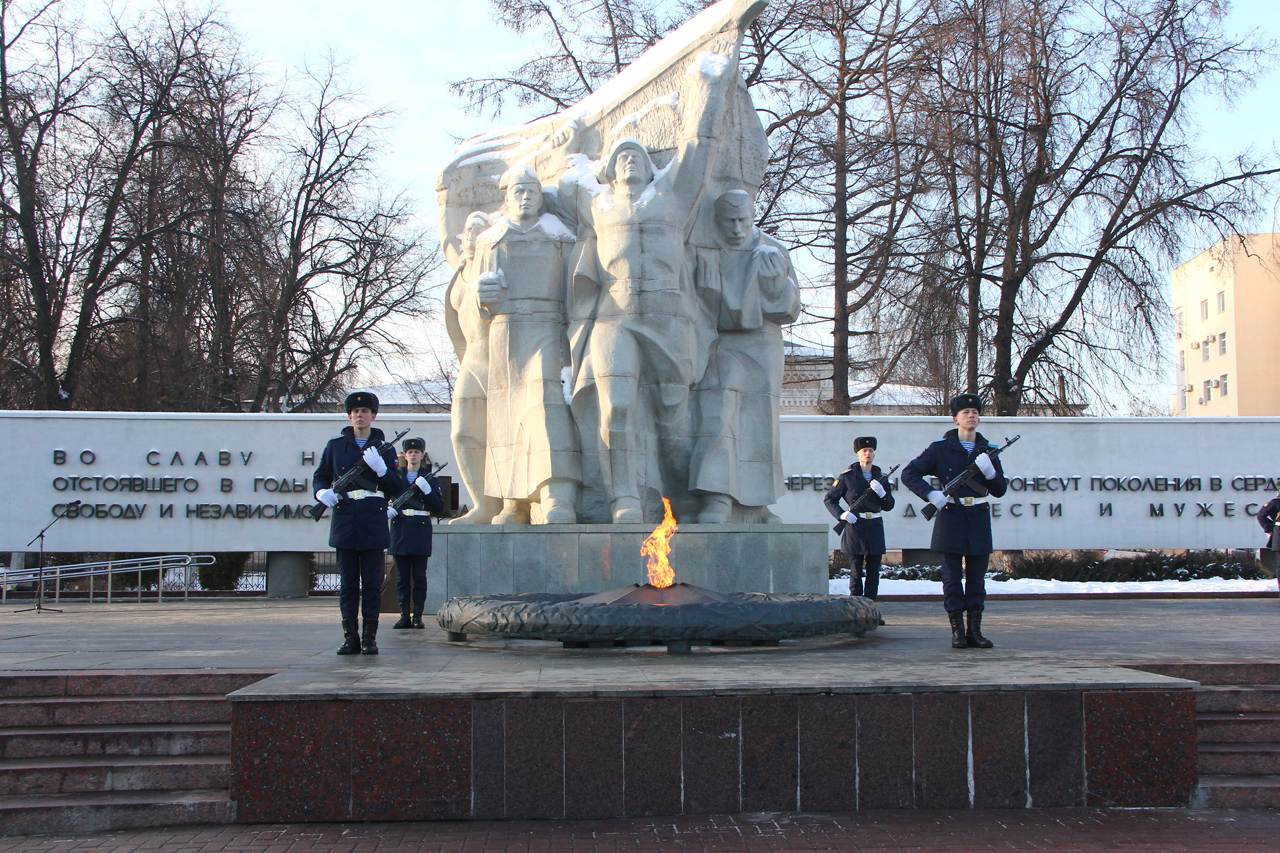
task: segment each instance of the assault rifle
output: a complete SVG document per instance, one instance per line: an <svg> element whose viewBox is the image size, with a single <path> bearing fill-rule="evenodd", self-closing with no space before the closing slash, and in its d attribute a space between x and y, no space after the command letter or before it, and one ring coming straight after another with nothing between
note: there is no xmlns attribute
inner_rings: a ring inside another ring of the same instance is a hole
<svg viewBox="0 0 1280 853"><path fill-rule="evenodd" d="M361 456L355 465L350 468L335 481L330 488L341 496L346 492L351 490L358 480L366 474L372 474L372 471ZM312 519L319 522L328 508L323 502L317 502L311 509ZM406 428L388 442L380 442L371 446L379 449L388 444L393 446L409 432L411 428ZM366 443L365 450L369 447L371 443ZM340 502L346 499L340 497Z"/></svg>
<svg viewBox="0 0 1280 853"><path fill-rule="evenodd" d="M869 495L878 497L870 487L870 483L868 481L868 487L847 510L857 515L859 511L869 500ZM843 519L839 519L832 529L838 534L842 534L848 523ZM901 465L895 465L886 473L882 474L882 477L887 478L893 474Z"/></svg>
<svg viewBox="0 0 1280 853"><path fill-rule="evenodd" d="M422 492L412 485L389 503L389 506L399 512L408 502L412 498L415 491ZM429 477L434 477L447 466L448 462L441 462L433 470L425 475ZM420 472L419 476L423 476Z"/></svg>
<svg viewBox="0 0 1280 853"><path fill-rule="evenodd" d="M974 458L963 471L946 484L941 492L949 498L955 497L962 488L968 487L984 496L987 492L984 486L977 482L982 475L975 461L978 454L975 452ZM1011 439L1007 439L1005 444L998 448L984 449L993 462L1005 450L1020 439L1020 435L1016 435ZM921 515L927 520L932 520L939 510L932 503L928 503L921 509Z"/></svg>

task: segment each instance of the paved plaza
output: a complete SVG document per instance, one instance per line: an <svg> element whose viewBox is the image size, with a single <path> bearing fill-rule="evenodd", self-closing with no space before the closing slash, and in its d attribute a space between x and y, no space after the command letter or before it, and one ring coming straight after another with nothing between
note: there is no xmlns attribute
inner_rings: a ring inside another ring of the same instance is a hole
<svg viewBox="0 0 1280 853"><path fill-rule="evenodd" d="M282 689L312 691L424 689L447 692L452 682L472 691L481 678L496 692L651 690L655 693L717 690L730 683L756 691L809 679L818 690L844 682L977 686L986 682L1067 683L1074 677L1123 683L1154 676L1113 667L1145 661L1243 662L1280 660L1280 601L1272 599L1162 600L1052 600L992 602L986 623L997 647L990 651L952 649L938 602L895 602L882 605L888 624L862 641L842 636L784 642L776 648L716 649L698 646L690 656L668 656L661 648L568 651L555 644L485 640L463 645L445 643L440 629L380 631L380 656L340 658L336 600L315 598L302 600L212 600L112 605L62 602L65 611L0 615L0 671L231 669L281 672ZM270 851L582 851L927 850L1176 851L1280 850L1280 811L1062 810L861 812L850 815L743 815L592 821L242 825L0 838L0 851Z"/></svg>
<svg viewBox="0 0 1280 853"><path fill-rule="evenodd" d="M1138 661L1280 661L1280 599L1043 600L991 601L983 629L997 645L993 650L952 650L944 612L938 602L894 602L881 604L887 624L861 641L843 636L782 642L777 648L697 648L689 656L668 656L662 646L623 650L566 650L553 643L483 640L463 645L448 644L430 617L427 630L391 630L394 613L384 620L379 634L380 656L337 657L334 652L342 642L336 600L330 596L295 600L202 600L105 605L63 601L64 612L4 614L0 619L0 670L193 669L321 670L343 680L392 671L440 674L445 685L450 671L477 669L532 687L549 674L575 678L615 669L633 688L656 671L664 683L673 678L699 680L709 671L765 683L811 667L823 673L822 685L834 670L862 680L897 679L910 672L912 680L979 683L982 669L1033 674L1037 667L1093 666ZM26 603L10 600L13 610Z"/></svg>
<svg viewBox="0 0 1280 853"><path fill-rule="evenodd" d="M837 815L748 814L729 816L595 821L408 823L384 824L233 825L0 839L0 853L221 853L560 853L612 853L626 851L665 853L808 851L876 851L880 853L944 851L1050 851L1054 853L1092 853L1096 851L1225 853L1280 850L1280 812L1061 809L1020 811L892 811Z"/></svg>

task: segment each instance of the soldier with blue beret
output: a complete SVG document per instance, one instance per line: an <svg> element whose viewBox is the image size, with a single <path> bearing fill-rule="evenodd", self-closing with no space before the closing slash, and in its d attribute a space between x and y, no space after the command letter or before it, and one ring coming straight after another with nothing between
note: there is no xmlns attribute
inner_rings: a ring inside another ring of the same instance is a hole
<svg viewBox="0 0 1280 853"><path fill-rule="evenodd" d="M857 461L838 477L835 484L825 495L824 502L829 512L846 523L841 535L841 550L849 556L851 568L851 594L876 599L881 562L886 549L882 512L891 511L896 504L889 483L879 467L873 464L878 440L873 436L861 436L853 440ZM869 490L873 492L863 504L858 513L851 512L851 507ZM849 509L841 508L841 499ZM865 588L863 582L864 569L866 577Z"/></svg>
<svg viewBox="0 0 1280 853"><path fill-rule="evenodd" d="M998 458L988 454L994 447L977 431L983 402L976 394L962 394L951 400L950 409L956 427L934 442L904 468L901 480L908 490L937 507L931 542L932 550L941 552L944 604L950 622L953 648L990 648L994 645L982 635L981 624L985 601L985 574L993 547L989 497L1003 497L1008 487ZM958 495L949 498L924 478L932 476L944 485L965 470L972 463L976 463L984 483L975 488L964 487Z"/></svg>
<svg viewBox="0 0 1280 853"><path fill-rule="evenodd" d="M444 504L438 480L430 472L430 461L425 454L425 441L421 438L406 438L402 444L405 460L404 475L411 495L399 510L388 505L387 516L390 521L390 553L394 558L397 574L396 592L400 608L400 618L392 627L396 629L410 628L423 629L422 617L427 591L426 569L432 550L432 529L431 514L444 511Z"/></svg>
<svg viewBox="0 0 1280 853"><path fill-rule="evenodd" d="M335 549L340 577L339 604L345 641L337 654L378 654L377 637L385 550L390 543L387 515L387 498L400 494L406 486L397 470L394 448L387 444L382 430L372 427L379 405L377 396L364 390L347 395L345 406L351 424L327 444L313 477L317 500L333 509L329 545ZM342 494L335 493L332 486L347 470L359 464L362 459L369 469L354 488ZM360 633L358 618L363 611L365 629Z"/></svg>

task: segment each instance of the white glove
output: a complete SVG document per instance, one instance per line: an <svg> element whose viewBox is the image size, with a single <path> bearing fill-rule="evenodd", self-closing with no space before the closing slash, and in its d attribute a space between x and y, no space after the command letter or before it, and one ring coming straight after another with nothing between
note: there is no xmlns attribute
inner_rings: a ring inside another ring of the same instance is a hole
<svg viewBox="0 0 1280 853"><path fill-rule="evenodd" d="M315 495L316 500L321 503L330 508L334 507L339 503L339 499L335 491L328 488L316 490Z"/></svg>
<svg viewBox="0 0 1280 853"><path fill-rule="evenodd" d="M984 452L975 459L977 466L985 478L989 480L996 478L996 470L990 456Z"/></svg>
<svg viewBox="0 0 1280 853"><path fill-rule="evenodd" d="M858 517L850 511L846 511L841 515L841 519L850 524L856 524L858 520Z"/></svg>
<svg viewBox="0 0 1280 853"><path fill-rule="evenodd" d="M420 475L414 481L414 486L425 495L431 495L434 491L434 486L427 477Z"/></svg>
<svg viewBox="0 0 1280 853"><path fill-rule="evenodd" d="M388 520L393 519L399 515L399 513L393 506L388 506L386 512Z"/></svg>
<svg viewBox="0 0 1280 853"><path fill-rule="evenodd" d="M869 486L873 492L875 492L878 497L882 498L886 496L886 491L879 481L874 479L870 481Z"/></svg>
<svg viewBox="0 0 1280 853"><path fill-rule="evenodd" d="M377 447L373 446L367 446L362 453L362 458L366 465L379 477L385 476L388 470L386 462L381 456Z"/></svg>
<svg viewBox="0 0 1280 853"><path fill-rule="evenodd" d="M948 500L945 494L939 490L933 490L928 495L927 500L934 505L936 509L940 510L944 509L947 504Z"/></svg>

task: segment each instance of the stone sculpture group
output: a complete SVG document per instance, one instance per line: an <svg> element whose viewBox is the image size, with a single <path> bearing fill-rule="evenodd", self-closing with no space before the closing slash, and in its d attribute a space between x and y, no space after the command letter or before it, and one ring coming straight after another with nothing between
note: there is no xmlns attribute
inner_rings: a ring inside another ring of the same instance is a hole
<svg viewBox="0 0 1280 853"><path fill-rule="evenodd" d="M724 0L690 21L573 109L547 120L492 132L465 142L440 177L441 237L455 272L445 303L449 332L461 365L452 406L452 439L461 477L476 506L454 523L493 524L657 521L667 496L681 521L758 523L777 520L768 508L783 491L778 432L783 360L781 326L798 318L801 300L786 247L754 226L753 202L763 176L766 139L737 68L742 33L764 6L763 0Z"/></svg>

